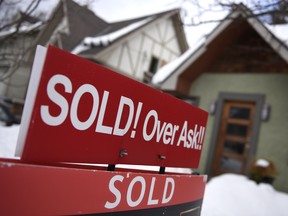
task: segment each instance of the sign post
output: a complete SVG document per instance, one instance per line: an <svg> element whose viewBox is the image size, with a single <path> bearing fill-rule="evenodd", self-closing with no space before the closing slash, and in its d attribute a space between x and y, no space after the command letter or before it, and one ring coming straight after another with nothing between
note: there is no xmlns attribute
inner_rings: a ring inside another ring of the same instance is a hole
<svg viewBox="0 0 288 216"><path fill-rule="evenodd" d="M132 215L136 212L143 215L159 215L159 213L166 215L199 215L205 187L205 176L165 174L165 167L176 167L197 168L199 163L207 121L207 112L199 109L169 95L81 58L51 46L47 48L38 47L35 58L24 111L17 147L17 154L21 159L17 161L9 162L0 160L0 189L8 197L0 196L0 213L55 214L98 214L105 215L112 211L117 215ZM161 175L153 172L140 172L115 170L115 164L147 165L159 166ZM109 164L107 172L93 166L85 166L84 163L95 164ZM18 208L8 208L11 197L16 197Z"/></svg>

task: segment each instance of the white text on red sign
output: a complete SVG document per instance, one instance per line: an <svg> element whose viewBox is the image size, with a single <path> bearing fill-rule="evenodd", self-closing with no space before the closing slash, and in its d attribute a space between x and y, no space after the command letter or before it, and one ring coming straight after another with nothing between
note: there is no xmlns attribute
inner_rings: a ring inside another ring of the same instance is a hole
<svg viewBox="0 0 288 216"><path fill-rule="evenodd" d="M135 138L137 129L138 121L141 114L142 107L146 105L141 102L134 102L131 98L123 96L120 97L117 113L114 125L104 125L105 115L110 93L109 91L104 91L101 99L96 87L90 84L84 84L74 91L71 80L66 76L61 74L57 74L51 77L47 85L47 94L50 100L58 106L60 107L61 111L57 116L53 116L49 111L49 105L41 105L41 118L48 126L58 126L65 122L66 118L70 118L72 124L75 129L81 131L94 127L95 133L100 133L118 136L123 136L130 133L130 138ZM152 109L145 115L142 133L140 134L145 141L150 141L154 138L158 143L162 143L166 145L175 145L190 149L201 150L205 131L205 127L197 124L192 128L189 128L188 121L185 121L181 124L174 124L170 122L161 121L156 110ZM90 94L93 103L90 115L87 120L81 121L78 116L78 108L81 97L85 94ZM67 99L56 90L56 85L62 85L64 88L66 93L73 94L73 98L71 104L68 103ZM129 112L125 126L120 127L120 123L123 119L123 110L126 108ZM148 128L148 124L154 121L152 128ZM98 115L95 125L93 125L97 116Z"/></svg>

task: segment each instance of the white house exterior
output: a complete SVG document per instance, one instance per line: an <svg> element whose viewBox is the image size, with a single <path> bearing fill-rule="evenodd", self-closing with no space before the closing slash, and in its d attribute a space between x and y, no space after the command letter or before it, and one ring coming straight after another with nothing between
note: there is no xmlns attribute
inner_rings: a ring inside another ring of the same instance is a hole
<svg viewBox="0 0 288 216"><path fill-rule="evenodd" d="M188 49L188 47L178 9L175 9L154 14L143 17L113 23L109 23L97 16L91 11L85 7L83 7L71 0L61 0L52 13L49 21L41 29L37 37L33 34L31 50L24 55L28 59L27 64L23 65L16 74L9 79L5 87L0 85L0 94L15 99L25 100L35 48L37 44L44 46L53 45L65 50L102 65L139 81L149 83L157 70L169 62L177 58ZM12 79L16 85L9 84ZM20 74L25 74L25 78ZM21 89L18 85L21 84Z"/></svg>
<svg viewBox="0 0 288 216"><path fill-rule="evenodd" d="M152 22L137 29L137 31L132 32L126 37L121 39L116 43L111 45L96 55L82 55L85 57L98 62L112 69L141 81L145 80L145 75L152 76L160 68L169 62L173 61L181 55L183 51L179 44L173 20L169 13L168 15L158 20Z"/></svg>
<svg viewBox="0 0 288 216"><path fill-rule="evenodd" d="M78 5L72 1L62 0L51 15L51 20L39 35L37 40L39 44L46 46L51 44L87 59L88 59L139 81L150 82L152 77L161 67L177 58L187 50L188 46L179 13L179 9L175 9L146 16L114 23L108 23L97 16L92 11Z"/></svg>
<svg viewBox="0 0 288 216"><path fill-rule="evenodd" d="M7 30L0 32L0 96L16 100L20 102L24 99L26 94L27 84L29 82L30 72L30 65L27 58L27 54L31 52L36 37L39 31L39 29L42 23L38 22L33 24L24 22L21 28L17 30L14 26Z"/></svg>

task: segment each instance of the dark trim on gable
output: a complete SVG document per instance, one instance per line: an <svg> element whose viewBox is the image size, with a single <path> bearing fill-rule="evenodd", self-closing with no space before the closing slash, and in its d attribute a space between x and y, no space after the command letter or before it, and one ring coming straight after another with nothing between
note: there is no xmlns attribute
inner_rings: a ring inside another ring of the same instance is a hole
<svg viewBox="0 0 288 216"><path fill-rule="evenodd" d="M174 26L176 33L177 40L179 41L179 42L181 53L183 53L189 49L189 46L187 41L186 38L183 26L185 24L183 24L179 13L177 13L172 16L172 22Z"/></svg>
<svg viewBox="0 0 288 216"><path fill-rule="evenodd" d="M235 100L244 101L255 102L256 106L256 109L254 119L253 130L251 139L250 143L251 149L250 153L248 156L248 158L246 166L246 175L250 174L249 173L249 169L248 168L256 153L259 134L261 121L261 113L265 100L265 95L261 94L254 94L236 93L220 92L219 97L217 101L215 116L211 139L210 144L205 173L209 175L211 173L212 169L213 159L216 146L217 142L218 134L220 129L221 121L223 106L224 102L228 100Z"/></svg>

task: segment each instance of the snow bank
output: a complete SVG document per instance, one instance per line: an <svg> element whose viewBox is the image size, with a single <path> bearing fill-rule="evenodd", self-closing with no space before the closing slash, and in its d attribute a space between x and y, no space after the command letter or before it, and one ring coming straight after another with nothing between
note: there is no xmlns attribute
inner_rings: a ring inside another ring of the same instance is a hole
<svg viewBox="0 0 288 216"><path fill-rule="evenodd" d="M246 176L231 174L225 174L211 179L208 183L206 187L201 216L260 216L269 216L273 215L282 216L286 216L288 211L288 194L282 193L275 190L271 185L262 183L258 185L253 181L249 180Z"/></svg>
<svg viewBox="0 0 288 216"><path fill-rule="evenodd" d="M15 158L14 154L15 154L16 145L19 131L20 126L18 125L14 125L9 127L3 126L0 125L0 158Z"/></svg>

